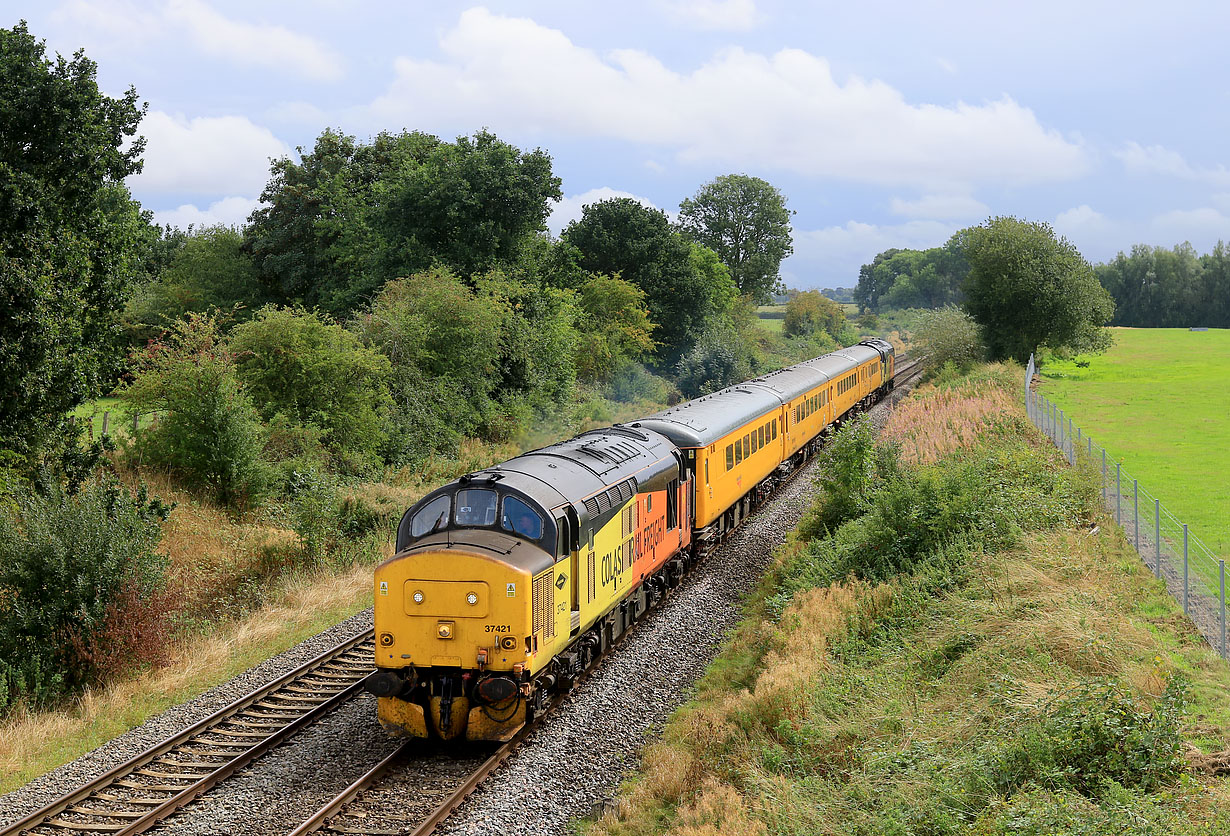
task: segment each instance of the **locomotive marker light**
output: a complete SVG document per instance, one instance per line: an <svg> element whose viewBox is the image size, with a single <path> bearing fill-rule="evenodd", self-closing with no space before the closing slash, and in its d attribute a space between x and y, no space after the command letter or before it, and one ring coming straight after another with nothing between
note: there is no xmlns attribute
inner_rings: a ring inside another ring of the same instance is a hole
<svg viewBox="0 0 1230 836"><path fill-rule="evenodd" d="M501 639L501 646L506 650L515 650L517 646L517 638L510 636L506 636Z"/></svg>
<svg viewBox="0 0 1230 836"><path fill-rule="evenodd" d="M472 606L478 604L478 597L476 593L471 592L467 594L466 599L467 603Z"/></svg>
<svg viewBox="0 0 1230 836"><path fill-rule="evenodd" d="M440 639L451 639L453 636L453 629L454 625L452 621L442 621L438 623L437 634Z"/></svg>
<svg viewBox="0 0 1230 836"><path fill-rule="evenodd" d="M413 601L417 604L422 604L424 600L424 595L422 591L415 591L412 596Z"/></svg>
<svg viewBox="0 0 1230 836"><path fill-rule="evenodd" d="M394 638L392 634L387 632L381 632L379 639L381 646L387 647L394 644Z"/></svg>

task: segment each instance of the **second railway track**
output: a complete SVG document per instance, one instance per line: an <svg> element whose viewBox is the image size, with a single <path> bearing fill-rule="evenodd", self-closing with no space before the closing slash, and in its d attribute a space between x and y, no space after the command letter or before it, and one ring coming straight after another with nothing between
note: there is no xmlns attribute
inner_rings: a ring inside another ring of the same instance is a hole
<svg viewBox="0 0 1230 836"><path fill-rule="evenodd" d="M363 680L373 671L373 632L369 630L349 638L292 671L262 687L0 831L0 836L27 834L137 834L148 829L360 693Z"/></svg>

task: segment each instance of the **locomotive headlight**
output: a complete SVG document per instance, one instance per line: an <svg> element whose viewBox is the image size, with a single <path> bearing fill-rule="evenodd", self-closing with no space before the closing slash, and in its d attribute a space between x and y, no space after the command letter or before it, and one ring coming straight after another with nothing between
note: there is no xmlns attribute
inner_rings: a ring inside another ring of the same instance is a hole
<svg viewBox="0 0 1230 836"><path fill-rule="evenodd" d="M424 595L422 591L415 591L412 596L413 601L417 604L423 603L424 599Z"/></svg>
<svg viewBox="0 0 1230 836"><path fill-rule="evenodd" d="M477 593L471 592L467 594L466 599L467 603L473 606L478 603L478 598Z"/></svg>
<svg viewBox="0 0 1230 836"><path fill-rule="evenodd" d="M453 636L453 630L454 624L450 621L442 621L438 623L437 634L440 639L451 639Z"/></svg>

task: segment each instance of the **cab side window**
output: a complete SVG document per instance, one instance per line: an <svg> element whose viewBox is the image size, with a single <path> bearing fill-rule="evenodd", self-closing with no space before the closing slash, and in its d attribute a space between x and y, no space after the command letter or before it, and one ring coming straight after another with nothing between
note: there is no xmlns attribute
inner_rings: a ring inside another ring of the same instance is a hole
<svg viewBox="0 0 1230 836"><path fill-rule="evenodd" d="M446 527L448 523L448 518L450 507L450 496L442 495L431 501L416 513L411 522L411 536L416 537L424 536L439 527Z"/></svg>

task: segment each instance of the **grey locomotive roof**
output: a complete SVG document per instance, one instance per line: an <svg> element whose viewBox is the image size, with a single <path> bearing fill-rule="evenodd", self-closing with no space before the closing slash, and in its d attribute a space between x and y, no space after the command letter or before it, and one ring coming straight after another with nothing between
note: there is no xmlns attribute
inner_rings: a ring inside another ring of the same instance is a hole
<svg viewBox="0 0 1230 836"><path fill-rule="evenodd" d="M565 504L573 505L581 526L600 526L637 490L663 490L670 480L679 478L679 465L669 440L650 430L618 426L584 433L572 439L520 455L504 463L466 475L426 495L406 512L399 527L398 538L399 551L410 540L408 527L415 512L438 496L467 488L489 488L504 493L519 494L549 511ZM543 539L548 541L555 536L550 522Z"/></svg>
<svg viewBox="0 0 1230 836"><path fill-rule="evenodd" d="M755 418L780 407L782 402L778 395L762 387L740 384L709 395L683 403L634 422L630 427L651 429L665 436L680 447L694 447L705 446Z"/></svg>

